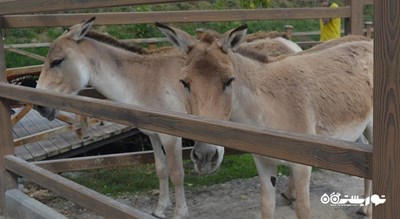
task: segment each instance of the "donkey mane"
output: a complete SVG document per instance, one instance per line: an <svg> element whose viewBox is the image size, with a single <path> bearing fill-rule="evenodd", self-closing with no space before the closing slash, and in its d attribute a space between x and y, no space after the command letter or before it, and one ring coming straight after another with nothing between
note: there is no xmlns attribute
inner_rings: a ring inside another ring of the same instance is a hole
<svg viewBox="0 0 400 219"><path fill-rule="evenodd" d="M284 39L289 39L288 35L285 33L283 33L275 31L270 31L272 32L258 32L251 34L247 35L246 38L246 42L252 42L256 40L269 38L272 39L279 37L286 38Z"/></svg>
<svg viewBox="0 0 400 219"><path fill-rule="evenodd" d="M143 55L145 54L149 54L149 51L145 48L139 46L126 43L119 40L111 36L101 33L93 31L90 31L84 36L89 38L106 44L129 51L135 53Z"/></svg>
<svg viewBox="0 0 400 219"><path fill-rule="evenodd" d="M234 52L239 54L245 57L261 62L268 62L269 60L268 55L265 54L260 52L253 48L251 48L239 47L239 48L234 51ZM218 33L214 31L208 30L206 30L199 39L199 41L200 41L209 45L210 45L221 37L221 34ZM267 37L261 37L261 36L257 39L264 39Z"/></svg>
<svg viewBox="0 0 400 219"><path fill-rule="evenodd" d="M199 39L200 41L210 45L211 44L216 40L220 38L221 36L222 35L214 31L210 30L206 30Z"/></svg>
<svg viewBox="0 0 400 219"><path fill-rule="evenodd" d="M243 56L259 62L266 63L270 62L270 60L269 55L266 54L261 52L254 48L244 47L240 47L235 50L235 53L239 54Z"/></svg>

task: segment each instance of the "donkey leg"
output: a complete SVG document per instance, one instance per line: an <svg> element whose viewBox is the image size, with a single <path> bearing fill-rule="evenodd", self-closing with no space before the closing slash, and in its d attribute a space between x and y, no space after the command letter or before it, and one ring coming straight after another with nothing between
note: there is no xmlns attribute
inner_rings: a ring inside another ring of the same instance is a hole
<svg viewBox="0 0 400 219"><path fill-rule="evenodd" d="M298 219L306 219L310 218L310 213L311 213L310 209L309 192L310 180L311 172L311 168L312 167L299 164L292 163L294 164L291 164L292 173L295 186L296 196L295 211Z"/></svg>
<svg viewBox="0 0 400 219"><path fill-rule="evenodd" d="M277 178L277 166L272 164L268 158L253 154L253 156L256 166L258 174L260 179L261 191L261 203L262 219L272 219L274 215L276 199L275 189L275 185Z"/></svg>
<svg viewBox="0 0 400 219"><path fill-rule="evenodd" d="M175 206L174 219L179 219L188 216L188 210L185 197L184 188L184 173L182 157L182 139L180 138L168 135L160 134L160 137L164 147L166 153L168 166L170 174L171 181L174 187L175 195Z"/></svg>
<svg viewBox="0 0 400 219"><path fill-rule="evenodd" d="M372 143L373 141L373 129L372 124L370 125L368 125L365 130L363 135L357 140L357 142L365 144ZM366 179L364 179L364 198L370 197L372 194L372 180ZM371 205L361 207L357 212L357 214L365 216L367 216L370 218L372 218L372 204L369 204Z"/></svg>
<svg viewBox="0 0 400 219"><path fill-rule="evenodd" d="M169 181L168 176L169 176L166 157L163 151L161 142L158 135L154 134L155 135L149 135L150 140L153 148L155 160L156 170L158 176L159 182L159 190L160 192L157 206L153 213L155 217L161 218L165 218L165 211L171 204L169 194Z"/></svg>
<svg viewBox="0 0 400 219"><path fill-rule="evenodd" d="M292 177L292 172L291 175L289 177L289 183L288 188L285 192L281 193L281 194L286 201L288 205L291 205L296 199L295 185L293 175Z"/></svg>
<svg viewBox="0 0 400 219"><path fill-rule="evenodd" d="M372 204L371 204L367 206L362 206L357 212L358 215L367 216L365 217L372 218ZM364 179L364 197L370 197L372 194L372 180L366 179Z"/></svg>

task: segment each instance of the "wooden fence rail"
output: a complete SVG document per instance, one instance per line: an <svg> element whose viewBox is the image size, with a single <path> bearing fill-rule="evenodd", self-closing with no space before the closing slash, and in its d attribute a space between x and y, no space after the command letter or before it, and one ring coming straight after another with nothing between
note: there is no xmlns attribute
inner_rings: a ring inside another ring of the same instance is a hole
<svg viewBox="0 0 400 219"><path fill-rule="evenodd" d="M223 122L174 113L165 113L151 109L127 105L108 101L70 95L61 94L12 85L0 84L0 97L12 99L37 105L52 107L82 115L90 116L123 124L132 125L136 127L201 141L225 146L234 149L286 160L367 178L371 178L370 166L372 149L371 145L358 145L346 142L301 134L295 134L229 122Z"/></svg>
<svg viewBox="0 0 400 219"><path fill-rule="evenodd" d="M128 206L116 201L109 197L96 192L76 183L66 179L65 178L15 157L16 156L9 155L5 157L5 165L7 169L21 176L25 177L42 186L49 189L59 195L77 203L86 208L94 211L100 214L106 218L130 219L134 218L143 219L156 219L155 217L141 212Z"/></svg>
<svg viewBox="0 0 400 219"><path fill-rule="evenodd" d="M193 22L210 22L235 21L258 20L278 20L301 19L315 19L325 17L339 17L341 18L350 17L350 7L346 6L337 9L331 8L299 8L277 9L251 9L229 10L204 10L186 11L154 12L132 12L110 13L85 13L63 14L28 15L18 15L4 16L3 19L4 28L27 27L37 27L70 26L80 22L96 15L96 25L103 25L126 24L138 24L160 22L170 23Z"/></svg>
<svg viewBox="0 0 400 219"><path fill-rule="evenodd" d="M148 4L171 3L194 1L200 1L198 0L111 0L113 1L105 0L71 0L67 1L51 0L19 0L17 1L9 1L0 3L0 15L17 14L35 13L42 12L62 11L69 10L77 9L96 8L107 7L126 6L141 5Z"/></svg>

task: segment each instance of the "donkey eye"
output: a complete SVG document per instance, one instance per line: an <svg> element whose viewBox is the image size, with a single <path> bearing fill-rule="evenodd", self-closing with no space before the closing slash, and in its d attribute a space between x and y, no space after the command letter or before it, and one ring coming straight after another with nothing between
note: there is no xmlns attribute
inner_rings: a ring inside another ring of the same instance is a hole
<svg viewBox="0 0 400 219"><path fill-rule="evenodd" d="M185 88L189 91L190 91L190 86L189 82L188 82L184 80L180 80L180 84L181 82Z"/></svg>
<svg viewBox="0 0 400 219"><path fill-rule="evenodd" d="M231 86L232 82L236 79L233 77L229 78L226 82L223 83L223 87L224 91L227 87Z"/></svg>
<svg viewBox="0 0 400 219"><path fill-rule="evenodd" d="M51 69L52 68L56 67L60 65L64 59L56 59L52 61L50 65Z"/></svg>

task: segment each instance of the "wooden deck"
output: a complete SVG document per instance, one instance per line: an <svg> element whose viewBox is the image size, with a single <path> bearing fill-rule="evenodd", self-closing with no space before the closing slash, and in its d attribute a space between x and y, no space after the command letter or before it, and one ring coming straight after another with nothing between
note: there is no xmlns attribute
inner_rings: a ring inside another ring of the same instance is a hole
<svg viewBox="0 0 400 219"><path fill-rule="evenodd" d="M58 156L62 157L63 154L69 153L72 155L71 151L85 151L97 147L110 141L111 138L115 140L122 137L132 135L134 128L116 123L104 121L97 125L88 128L83 139L80 139L75 132L71 132L51 137L47 139L31 143L16 147L15 150L16 156L28 161L37 161L52 157ZM67 124L59 120L48 121L47 119L41 117L35 110L31 110L28 114L19 121L13 128L13 133L14 139L16 139L44 131L65 125Z"/></svg>

